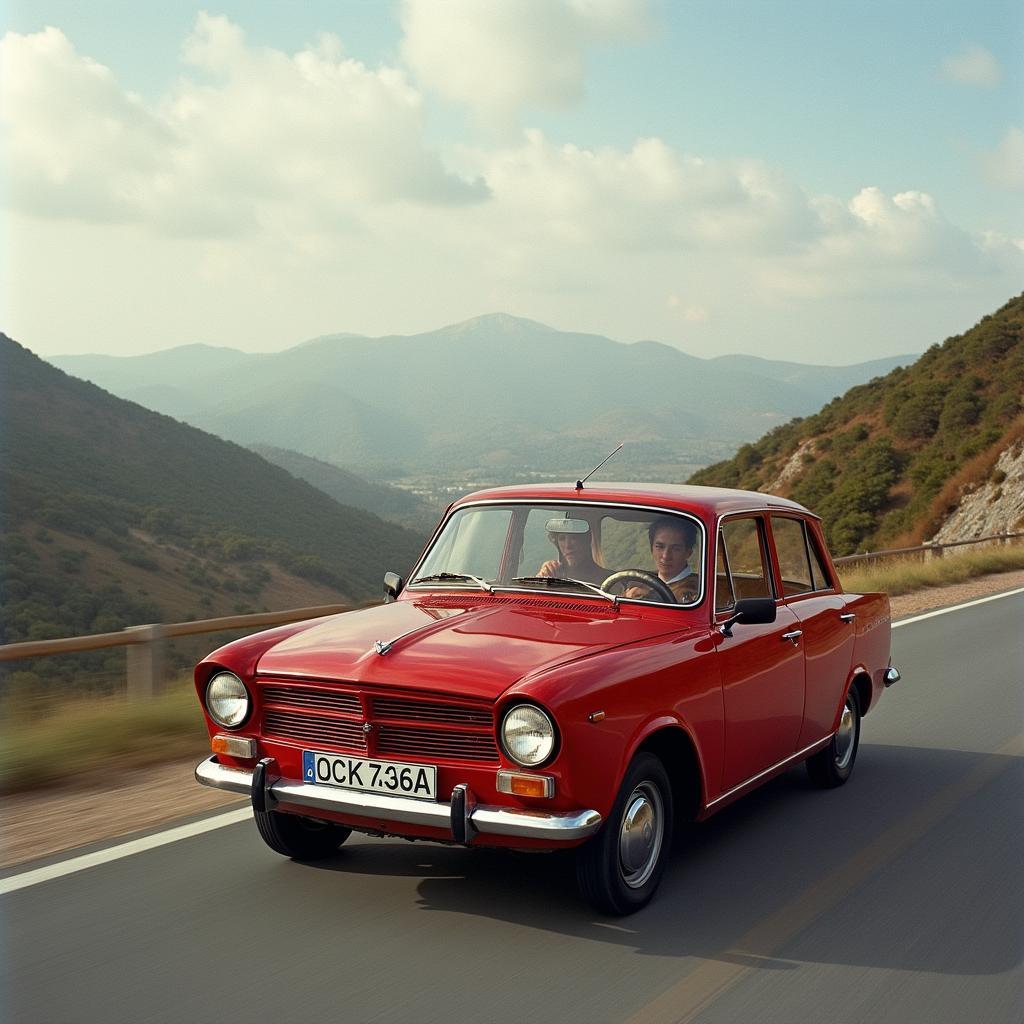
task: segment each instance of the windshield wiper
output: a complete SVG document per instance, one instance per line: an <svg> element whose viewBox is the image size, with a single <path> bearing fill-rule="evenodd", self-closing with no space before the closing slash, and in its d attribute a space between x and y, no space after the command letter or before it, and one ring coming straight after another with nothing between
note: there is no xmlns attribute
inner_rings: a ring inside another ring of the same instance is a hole
<svg viewBox="0 0 1024 1024"><path fill-rule="evenodd" d="M598 586L585 581L565 577L547 576L528 576L515 578L510 582L530 584L534 583L559 586L582 587L609 600L617 607L618 601L618 596L605 591Z"/></svg>
<svg viewBox="0 0 1024 1024"><path fill-rule="evenodd" d="M433 582L445 582L468 581L475 583L478 587L490 593L494 593L493 587L483 579L471 574L444 572L419 577L411 581L413 584Z"/></svg>

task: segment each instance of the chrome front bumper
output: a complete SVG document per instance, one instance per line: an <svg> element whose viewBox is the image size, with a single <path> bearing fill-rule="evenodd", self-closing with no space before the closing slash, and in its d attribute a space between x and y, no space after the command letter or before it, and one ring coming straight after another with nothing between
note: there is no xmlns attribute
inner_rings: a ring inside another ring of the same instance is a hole
<svg viewBox="0 0 1024 1024"><path fill-rule="evenodd" d="M466 785L456 786L451 803L429 801L308 784L274 777L272 759L264 759L253 771L222 766L213 755L196 766L195 776L198 783L218 789L250 795L257 810L271 809L278 803L349 815L384 823L409 824L447 830L457 842L470 843L475 833L500 835L561 842L577 841L593 835L602 826L602 816L595 810L551 812L478 804Z"/></svg>

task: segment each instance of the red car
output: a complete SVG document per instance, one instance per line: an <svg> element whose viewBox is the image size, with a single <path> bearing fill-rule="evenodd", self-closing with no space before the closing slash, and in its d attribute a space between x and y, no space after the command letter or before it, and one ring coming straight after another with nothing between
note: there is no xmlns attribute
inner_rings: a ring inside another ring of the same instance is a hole
<svg viewBox="0 0 1024 1024"><path fill-rule="evenodd" d="M854 767L862 718L900 674L890 664L890 610L885 594L845 594L826 550L819 520L795 502L751 492L680 486L578 484L497 488L469 495L450 507L408 579L386 574L384 605L265 631L222 647L196 666L195 679L215 751L195 771L199 783L251 795L258 830L271 849L302 861L332 855L353 831L478 846L576 850L582 894L605 913L628 914L649 902L664 872L675 822L705 818L800 761L822 787L844 784Z"/></svg>

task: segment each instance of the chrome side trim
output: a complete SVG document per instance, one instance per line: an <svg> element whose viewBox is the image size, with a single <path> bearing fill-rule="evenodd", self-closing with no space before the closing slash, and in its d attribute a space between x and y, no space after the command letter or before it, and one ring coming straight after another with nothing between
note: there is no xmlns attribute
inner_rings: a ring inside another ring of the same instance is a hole
<svg viewBox="0 0 1024 1024"><path fill-rule="evenodd" d="M830 734L802 749L732 788L711 801L706 805L709 809L718 803L726 799L766 776L782 768L803 758L811 752L829 742L834 734Z"/></svg>
<svg viewBox="0 0 1024 1024"><path fill-rule="evenodd" d="M280 779L267 789L275 802L379 820L431 827L451 832L451 804L333 788ZM574 841L592 836L602 825L602 816L594 810L555 812L477 804L473 804L467 789L466 822L476 831L481 833L559 841ZM195 769L195 781L207 786L247 795L251 793L253 773L247 770L225 767L211 757L201 762Z"/></svg>

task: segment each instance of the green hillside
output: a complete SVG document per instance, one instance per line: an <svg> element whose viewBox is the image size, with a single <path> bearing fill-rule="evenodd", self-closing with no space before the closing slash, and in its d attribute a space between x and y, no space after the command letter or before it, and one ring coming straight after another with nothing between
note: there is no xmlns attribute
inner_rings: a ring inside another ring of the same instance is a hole
<svg viewBox="0 0 1024 1024"><path fill-rule="evenodd" d="M257 444L250 446L251 450L263 458L316 487L340 503L369 511L380 517L404 526L426 537L440 516L444 506L429 505L414 494L401 488L375 483L335 465L286 449Z"/></svg>
<svg viewBox="0 0 1024 1024"><path fill-rule="evenodd" d="M4 335L0 335L0 486L4 556L0 591L1 643L112 630L131 624L329 602L360 601L379 596L384 569L407 572L421 547L421 536L359 509L342 506L317 489L245 449L121 399L59 371Z"/></svg>
<svg viewBox="0 0 1024 1024"><path fill-rule="evenodd" d="M755 443L742 446L734 458L703 469L690 478L692 483L749 488L788 495L820 514L836 555L923 540L932 535L966 490L989 477L999 454L1024 431L1024 298L1021 294L963 334L932 346L914 364L853 388L811 416L775 428Z"/></svg>

